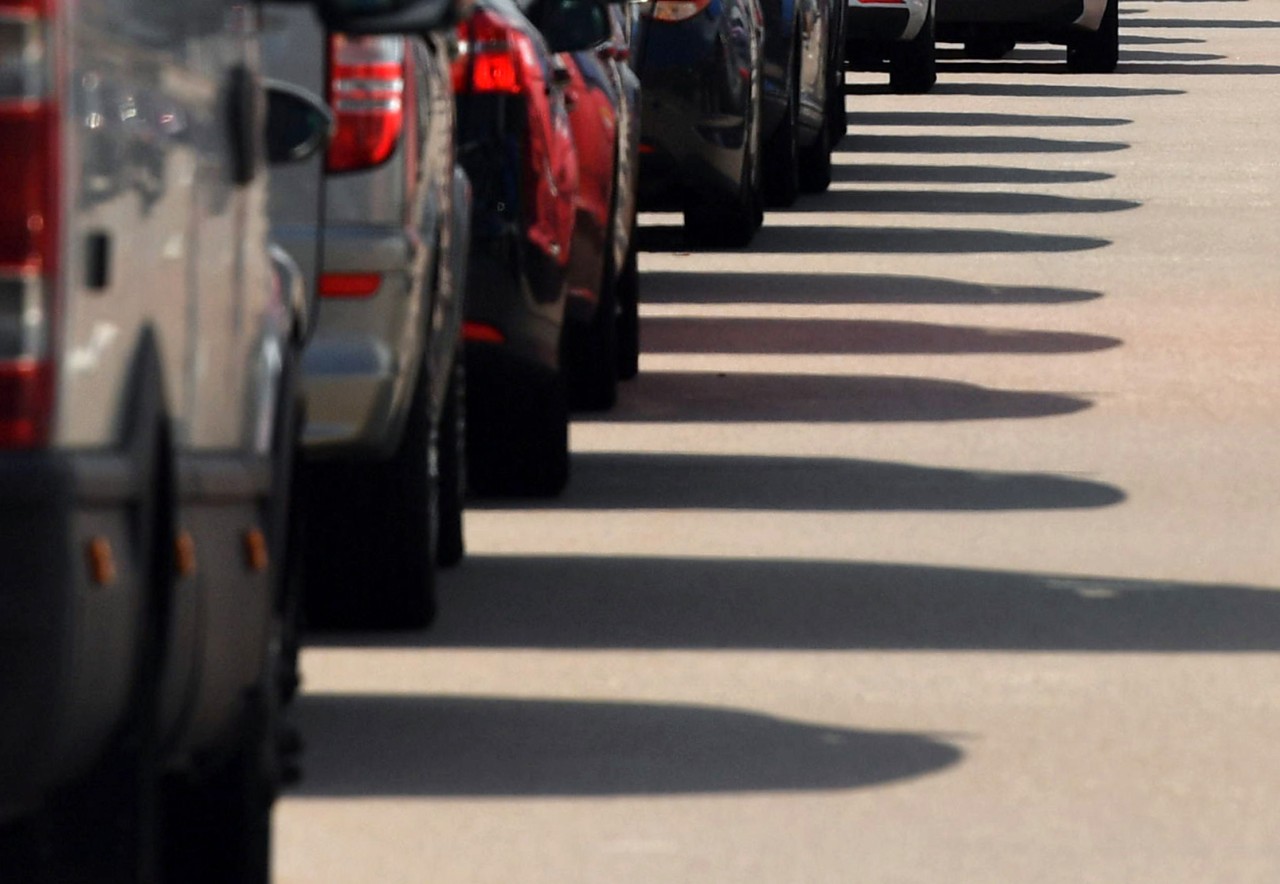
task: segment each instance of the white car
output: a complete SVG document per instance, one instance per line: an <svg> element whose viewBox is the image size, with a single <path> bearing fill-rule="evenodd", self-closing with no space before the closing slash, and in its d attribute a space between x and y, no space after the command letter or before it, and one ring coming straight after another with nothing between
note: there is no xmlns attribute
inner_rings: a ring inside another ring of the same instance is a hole
<svg viewBox="0 0 1280 884"><path fill-rule="evenodd" d="M937 34L942 41L964 43L968 56L979 58L1001 58L1019 42L1041 42L1065 44L1067 67L1075 73L1111 73L1118 64L1119 32L1119 0L937 0Z"/></svg>
<svg viewBox="0 0 1280 884"><path fill-rule="evenodd" d="M892 90L901 93L924 93L936 83L935 24L935 0L847 0L846 39L846 58L852 68L859 70L883 70L887 65Z"/></svg>

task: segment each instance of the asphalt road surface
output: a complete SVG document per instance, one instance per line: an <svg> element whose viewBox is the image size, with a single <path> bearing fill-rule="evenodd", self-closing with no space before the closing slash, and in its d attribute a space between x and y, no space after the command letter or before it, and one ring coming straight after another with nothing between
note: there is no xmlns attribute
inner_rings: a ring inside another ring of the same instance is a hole
<svg viewBox="0 0 1280 884"><path fill-rule="evenodd" d="M983 884L1011 882L1207 884L1280 881L1280 109L1280 0L1124 0L1121 72L1111 76L1067 75L1059 47L1021 47L1004 62L942 61L938 88L926 96L890 95L885 74L850 75L850 133L839 149L832 191L770 215L751 250L690 254L671 215L644 216L642 377L626 386L616 412L574 423L572 489L553 504L488 505L468 513L469 561L443 578L441 620L429 635L324 636L304 654L305 690L295 711L308 743L305 780L277 806L277 880L286 884Z"/></svg>

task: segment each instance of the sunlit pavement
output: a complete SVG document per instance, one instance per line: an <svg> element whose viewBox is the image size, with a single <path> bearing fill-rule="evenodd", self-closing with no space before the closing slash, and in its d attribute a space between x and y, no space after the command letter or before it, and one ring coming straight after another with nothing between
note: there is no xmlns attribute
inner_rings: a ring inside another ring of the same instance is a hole
<svg viewBox="0 0 1280 884"><path fill-rule="evenodd" d="M643 217L644 358L615 412L574 424L574 482L563 499L544 505L487 504L468 513L469 561L442 577L440 622L429 635L326 636L304 654L305 692L294 712L308 743L305 780L277 808L277 881L547 884L877 884L881 882L1269 882L1280 880L1280 690L1280 367L1280 1L1126 0L1120 74L1068 76L1058 48L1023 47L1002 63L945 59L933 94L892 96L881 74L851 75L850 122L830 192L769 216L752 249L739 253L687 253L673 215Z"/></svg>

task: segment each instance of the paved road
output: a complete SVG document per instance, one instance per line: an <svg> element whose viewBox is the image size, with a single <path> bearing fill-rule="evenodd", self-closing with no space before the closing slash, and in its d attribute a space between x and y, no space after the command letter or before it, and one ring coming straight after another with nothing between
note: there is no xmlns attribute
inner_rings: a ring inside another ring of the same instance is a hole
<svg viewBox="0 0 1280 884"><path fill-rule="evenodd" d="M575 424L573 489L552 506L489 507L469 514L470 562L444 580L442 621L430 637L351 637L324 640L305 654L307 690L296 711L309 739L308 779L277 810L279 880L288 884L803 884L1280 881L1280 383L1280 0L1126 0L1122 74L1104 77L1066 75L1057 50L1025 47L1003 63L944 62L938 89L923 98L888 95L881 75L857 75L832 192L774 214L748 253L683 253L671 216L645 217L643 377L626 388L617 413Z"/></svg>

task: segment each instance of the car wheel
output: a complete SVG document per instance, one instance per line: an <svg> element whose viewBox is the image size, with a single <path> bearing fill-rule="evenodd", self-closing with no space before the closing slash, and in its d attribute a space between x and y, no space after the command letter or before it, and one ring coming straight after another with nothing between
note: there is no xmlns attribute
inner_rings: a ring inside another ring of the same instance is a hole
<svg viewBox="0 0 1280 884"><path fill-rule="evenodd" d="M435 527L438 519L437 440L430 412L430 395L424 366L419 375L400 442L389 460L308 464L303 492L307 510L307 545L305 610L308 624L321 626L404 629L425 627L435 618Z"/></svg>
<svg viewBox="0 0 1280 884"><path fill-rule="evenodd" d="M235 881L245 884L269 884L271 877L271 810L278 787L278 736L279 716L276 687L276 666L268 665L268 679L250 694L234 737L233 752L221 765L168 782L165 797L165 880L210 884ZM272 663L277 662L278 640L272 643Z"/></svg>
<svg viewBox="0 0 1280 884"><path fill-rule="evenodd" d="M934 9L930 6L920 30L912 40L898 43L892 47L889 60L890 86L893 92L901 94L920 94L929 91L937 81L937 75Z"/></svg>
<svg viewBox="0 0 1280 884"><path fill-rule="evenodd" d="M795 64L792 63L787 102L781 120L765 145L763 157L764 193L765 204L772 207L787 207L794 203L800 191L798 128L799 101L798 96L798 77Z"/></svg>
<svg viewBox="0 0 1280 884"><path fill-rule="evenodd" d="M832 148L837 147L847 133L848 125L848 113L846 109L844 76L843 67L837 62L832 65L831 81L828 86L827 103L827 113L830 143Z"/></svg>
<svg viewBox="0 0 1280 884"><path fill-rule="evenodd" d="M637 254L633 230L631 246L628 251L622 271L618 278L617 291L619 306L617 344L617 371L620 380L631 380L637 376L639 367L640 337L638 308L639 298L639 280Z"/></svg>
<svg viewBox="0 0 1280 884"><path fill-rule="evenodd" d="M601 275L597 307L589 323L577 323L566 326L565 367L569 383L571 405L575 408L590 411L606 411L616 403L618 375L617 369L618 319L618 303L611 243L605 243L606 257Z"/></svg>
<svg viewBox="0 0 1280 884"><path fill-rule="evenodd" d="M1109 0L1097 31L1073 37L1067 45L1067 66L1072 73L1113 73L1118 66L1119 50L1119 17L1118 0Z"/></svg>
<svg viewBox="0 0 1280 884"><path fill-rule="evenodd" d="M825 192L831 183L832 175L832 148L830 128L824 125L820 128L819 133L814 142L801 148L799 154L799 187L804 193L815 194Z"/></svg>
<svg viewBox="0 0 1280 884"><path fill-rule="evenodd" d="M452 370L440 421L438 441L439 449L437 564L446 567L458 564L466 554L463 527L466 484L465 428L466 416L465 368L460 350Z"/></svg>
<svg viewBox="0 0 1280 884"><path fill-rule="evenodd" d="M538 372L512 367L472 397L467 422L468 487L479 496L548 497L558 495L566 486L569 475L568 423L569 419L568 399L562 372Z"/></svg>

